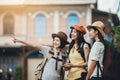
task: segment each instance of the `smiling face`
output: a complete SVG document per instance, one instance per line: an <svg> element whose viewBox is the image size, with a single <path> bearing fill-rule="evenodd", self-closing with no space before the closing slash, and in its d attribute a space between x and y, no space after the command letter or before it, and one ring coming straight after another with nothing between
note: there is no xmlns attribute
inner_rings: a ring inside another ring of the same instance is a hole
<svg viewBox="0 0 120 80"><path fill-rule="evenodd" d="M71 33L70 34L71 39L73 40L77 40L78 36L78 33L76 29L72 29Z"/></svg>
<svg viewBox="0 0 120 80"><path fill-rule="evenodd" d="M60 39L59 37L54 37L53 42L53 47L55 48L59 48L61 44Z"/></svg>

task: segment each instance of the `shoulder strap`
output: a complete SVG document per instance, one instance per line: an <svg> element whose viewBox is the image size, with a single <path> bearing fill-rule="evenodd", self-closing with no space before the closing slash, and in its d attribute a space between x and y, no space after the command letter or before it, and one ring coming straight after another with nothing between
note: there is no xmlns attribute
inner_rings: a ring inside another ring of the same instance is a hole
<svg viewBox="0 0 120 80"><path fill-rule="evenodd" d="M65 48L65 50L63 49L61 50L62 54L62 63L64 66L65 61L66 63L67 57L67 52ZM63 70L63 66L61 68L60 75L60 80L64 80L65 71Z"/></svg>
<svg viewBox="0 0 120 80"><path fill-rule="evenodd" d="M103 78L103 73L102 75L103 72L101 67L99 61L97 61L97 77L99 80L99 69L101 73L101 75Z"/></svg>
<svg viewBox="0 0 120 80"><path fill-rule="evenodd" d="M81 42L80 48L80 52L82 57L85 63L86 60L85 59L84 48L84 43L85 45L84 41L82 44Z"/></svg>
<svg viewBox="0 0 120 80"><path fill-rule="evenodd" d="M81 55L85 63L85 58L84 49L84 45L85 43L88 44L88 43L84 42L80 44L82 45L79 46L80 50L77 51L81 54ZM67 58L70 59L68 58L70 51L70 46L67 53ZM69 61L70 61L70 60L69 59Z"/></svg>
<svg viewBox="0 0 120 80"><path fill-rule="evenodd" d="M53 57L54 53L53 48L51 48L48 53L48 55L40 65L41 67L41 71L40 69L41 73L39 78L42 78L42 73L43 75L44 68L47 62Z"/></svg>
<svg viewBox="0 0 120 80"><path fill-rule="evenodd" d="M47 58L49 61L50 57L51 59L54 54L53 48L51 48L48 53L49 53L47 57Z"/></svg>
<svg viewBox="0 0 120 80"><path fill-rule="evenodd" d="M81 42L80 49L81 56L83 57L84 63L86 61L85 56L84 49L84 45L87 44L90 50L90 48L91 48L89 43L85 42L83 42L82 44Z"/></svg>
<svg viewBox="0 0 120 80"><path fill-rule="evenodd" d="M67 57L67 51L65 50L61 50L62 54L62 56L63 62L66 61ZM63 64L64 64L65 63L63 63Z"/></svg>

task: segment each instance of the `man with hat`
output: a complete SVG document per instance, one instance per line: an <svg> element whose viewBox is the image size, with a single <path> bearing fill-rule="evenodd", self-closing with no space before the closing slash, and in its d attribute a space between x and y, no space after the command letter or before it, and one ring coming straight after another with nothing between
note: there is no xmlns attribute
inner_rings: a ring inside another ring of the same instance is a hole
<svg viewBox="0 0 120 80"><path fill-rule="evenodd" d="M43 56L44 54L45 60L44 59L45 63L41 70L42 70L42 72L38 79L36 80L64 80L63 77L62 73L63 75L61 68L62 70L63 64L64 59L65 61L64 57L65 59L65 51L61 50L66 46L64 45L68 44L67 38L68 38L66 34L63 32L58 32L57 34L55 33L52 34L53 42L53 47L46 46L42 46L38 44L39 45L31 45L33 44L26 42L28 41L24 41L14 38L14 43L19 42L17 43L22 43L35 49L35 50L39 50L41 54L42 52ZM49 58L48 59L49 55L48 57L49 54L53 55Z"/></svg>
<svg viewBox="0 0 120 80"><path fill-rule="evenodd" d="M90 80L88 79L93 80L102 80L102 74L100 70L99 68L98 70L98 62L100 66L103 70L103 63L102 65L104 53L105 47L105 42L104 38L105 34L104 31L105 27L103 22L99 21L97 21L95 22L91 25L90 25L86 28L88 29L90 34L90 39L91 37L94 41L94 42L89 55L88 66L88 73L86 77L86 80Z"/></svg>

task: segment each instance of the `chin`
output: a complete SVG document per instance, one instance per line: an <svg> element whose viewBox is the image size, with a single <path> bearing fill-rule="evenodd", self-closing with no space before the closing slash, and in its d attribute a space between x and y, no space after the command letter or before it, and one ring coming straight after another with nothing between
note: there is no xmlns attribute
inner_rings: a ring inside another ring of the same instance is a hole
<svg viewBox="0 0 120 80"><path fill-rule="evenodd" d="M73 40L77 40L75 38L71 38Z"/></svg>
<svg viewBox="0 0 120 80"><path fill-rule="evenodd" d="M94 38L91 36L89 36L89 38Z"/></svg>
<svg viewBox="0 0 120 80"><path fill-rule="evenodd" d="M89 37L92 39L95 37L91 36Z"/></svg>
<svg viewBox="0 0 120 80"><path fill-rule="evenodd" d="M58 46L54 46L54 48L58 48Z"/></svg>

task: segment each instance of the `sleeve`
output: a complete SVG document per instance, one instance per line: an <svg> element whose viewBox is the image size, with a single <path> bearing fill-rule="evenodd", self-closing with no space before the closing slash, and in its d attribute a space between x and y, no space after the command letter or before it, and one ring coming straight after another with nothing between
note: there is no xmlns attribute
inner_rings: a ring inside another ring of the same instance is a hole
<svg viewBox="0 0 120 80"><path fill-rule="evenodd" d="M85 48L83 49L89 49L89 46L86 42L83 47Z"/></svg>
<svg viewBox="0 0 120 80"><path fill-rule="evenodd" d="M91 51L91 59L97 61L99 60L100 54L100 47L99 43L95 43L92 48Z"/></svg>
<svg viewBox="0 0 120 80"><path fill-rule="evenodd" d="M40 51L38 51L44 55L45 58L47 56L50 49L50 47L46 46L42 46Z"/></svg>

